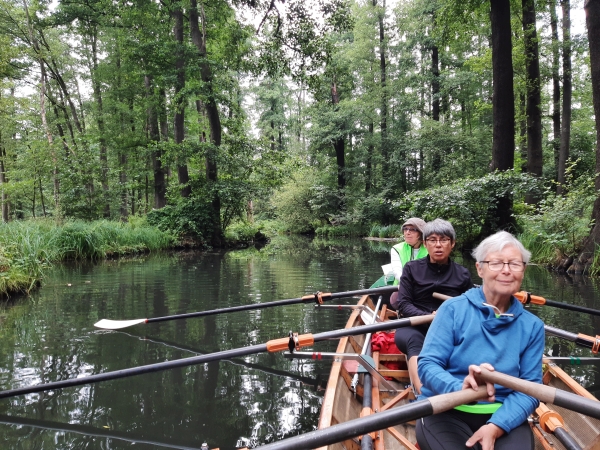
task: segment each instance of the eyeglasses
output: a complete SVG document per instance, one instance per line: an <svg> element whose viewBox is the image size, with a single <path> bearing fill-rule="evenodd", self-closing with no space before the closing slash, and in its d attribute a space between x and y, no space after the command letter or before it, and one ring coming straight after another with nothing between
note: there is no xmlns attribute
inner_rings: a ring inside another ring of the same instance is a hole
<svg viewBox="0 0 600 450"><path fill-rule="evenodd" d="M525 268L526 264L524 262L518 261L503 262L501 261L480 261L480 263L487 263L490 270L493 271L501 271L505 265L508 265L510 271L515 272L523 272Z"/></svg>
<svg viewBox="0 0 600 450"><path fill-rule="evenodd" d="M451 241L451 239L446 237L444 238L437 239L435 238L430 238L426 239L426 242L431 245L435 245L438 243L440 243L442 245L446 245L450 243Z"/></svg>
<svg viewBox="0 0 600 450"><path fill-rule="evenodd" d="M406 226L402 228L403 233L404 232L419 232L419 230L418 229Z"/></svg>

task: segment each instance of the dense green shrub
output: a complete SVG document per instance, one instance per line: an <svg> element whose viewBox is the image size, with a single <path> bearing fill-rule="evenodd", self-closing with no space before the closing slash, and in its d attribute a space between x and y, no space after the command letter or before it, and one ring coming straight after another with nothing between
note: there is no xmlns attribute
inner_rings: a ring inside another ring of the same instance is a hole
<svg viewBox="0 0 600 450"><path fill-rule="evenodd" d="M451 222L456 230L458 240L465 244L471 244L478 238L483 224L489 219L494 219L493 215L498 198L508 194L518 198L523 196L528 191L541 190L540 182L532 176L512 171L495 172L478 179L465 179L444 186L412 192L394 204L401 211L404 218L413 217L420 217L427 221L440 217Z"/></svg>
<svg viewBox="0 0 600 450"><path fill-rule="evenodd" d="M583 176L573 181L569 170L567 176L570 189L564 198L548 191L535 211L518 215L517 219L523 230L520 237L525 246L532 252L532 257L535 262L554 265L563 257L574 256L578 253L584 240L589 234L591 226L591 213L596 196L593 178L589 176Z"/></svg>
<svg viewBox="0 0 600 450"><path fill-rule="evenodd" d="M286 225L286 231L294 233L306 233L314 231L314 229L326 222L326 218L322 216L323 212L321 202L319 205L320 213L313 209L314 192L313 187L318 184L316 178L311 170L304 170L293 175L290 180L283 185L273 196L272 201L275 208L278 219Z"/></svg>
<svg viewBox="0 0 600 450"><path fill-rule="evenodd" d="M207 241L211 235L213 228L212 206L208 198L203 198L195 196L187 198L180 199L178 203L174 205L168 205L160 209L151 211L147 216L148 223L159 228L160 230L171 233L181 238L190 237L198 241L203 243Z"/></svg>
<svg viewBox="0 0 600 450"><path fill-rule="evenodd" d="M245 243L266 240L268 236L272 235L277 233L270 222L266 221L260 221L252 223L241 221L231 224L225 231L225 238L228 245L236 245L240 243Z"/></svg>
<svg viewBox="0 0 600 450"><path fill-rule="evenodd" d="M359 224L347 224L345 225L338 225L336 226L326 225L319 227L315 230L315 234L320 237L330 237L328 238L347 236L361 236L365 234L365 228Z"/></svg>

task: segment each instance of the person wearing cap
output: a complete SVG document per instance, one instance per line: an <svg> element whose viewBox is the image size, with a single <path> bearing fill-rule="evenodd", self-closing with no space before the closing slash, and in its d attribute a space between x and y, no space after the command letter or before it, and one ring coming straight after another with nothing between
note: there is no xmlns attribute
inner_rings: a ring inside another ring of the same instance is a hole
<svg viewBox="0 0 600 450"><path fill-rule="evenodd" d="M452 224L439 218L427 223L423 229L424 244L429 254L424 258L407 262L403 270L396 300L391 299L391 306L397 310L399 315L410 317L434 313L443 302L433 297L434 292L454 297L462 294L473 286L470 274L466 268L450 259L450 255L456 243L456 234ZM406 355L409 374L415 395L421 394L421 382L418 375L417 366L418 359L429 325L423 325L396 329L395 342L399 350Z"/></svg>
<svg viewBox="0 0 600 450"><path fill-rule="evenodd" d="M407 262L415 259L424 258L427 254L427 250L423 245L423 229L426 223L424 220L414 217L407 220L402 226L404 242L394 245L390 251L392 271L395 279L393 284L398 286L402 272L402 268Z"/></svg>

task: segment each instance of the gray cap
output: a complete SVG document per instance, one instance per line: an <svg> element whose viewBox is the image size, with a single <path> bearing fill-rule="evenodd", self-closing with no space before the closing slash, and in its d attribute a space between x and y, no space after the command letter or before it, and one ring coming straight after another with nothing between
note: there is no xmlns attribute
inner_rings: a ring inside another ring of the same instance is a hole
<svg viewBox="0 0 600 450"><path fill-rule="evenodd" d="M427 223L423 220L419 218L414 217L406 220L402 226L403 227L407 225L411 225L418 229L420 231L421 235L423 234L423 230L426 224Z"/></svg>

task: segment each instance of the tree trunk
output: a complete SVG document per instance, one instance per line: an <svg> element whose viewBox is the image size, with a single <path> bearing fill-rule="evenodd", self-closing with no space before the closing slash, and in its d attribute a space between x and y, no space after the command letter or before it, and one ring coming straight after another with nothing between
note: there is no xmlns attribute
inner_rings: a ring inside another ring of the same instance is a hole
<svg viewBox="0 0 600 450"><path fill-rule="evenodd" d="M339 136L333 143L334 151L335 149L337 168L337 180L338 188L340 192L344 189L346 184L345 175L345 145L343 136ZM339 102L339 96L336 84L334 80L331 85L331 94L332 102L334 109L337 109Z"/></svg>
<svg viewBox="0 0 600 450"><path fill-rule="evenodd" d="M174 140L176 144L181 144L185 136L185 109L186 99L182 92L185 86L185 67L184 44L184 21L183 11L179 3L174 3L173 17L174 21L174 26L173 30L177 46L177 57L176 61L177 79L175 85L175 95ZM178 179L181 189L181 196L185 198L189 197L191 193L191 187L189 184L189 177L187 165L180 162L177 167Z"/></svg>
<svg viewBox="0 0 600 450"><path fill-rule="evenodd" d="M26 1L23 1L23 3L27 18L27 23L31 41L35 51L38 56L38 60L40 67L40 113L43 127L47 138L53 164L54 194L55 207L57 211L59 207L58 165L53 140L53 136L47 121L46 109L45 102L47 94L47 78L45 61L41 55L39 43L37 38L34 33L33 27ZM44 208L44 217L45 215L45 206Z"/></svg>
<svg viewBox="0 0 600 450"><path fill-rule="evenodd" d="M565 184L566 178L566 168L569 155L570 143L571 121L572 85L570 28L571 24L570 17L570 0L561 0L562 12L563 16L562 20L563 40L563 92L562 119L560 139L559 161L558 172L558 184L557 193L560 195L566 193L566 188Z"/></svg>
<svg viewBox="0 0 600 450"><path fill-rule="evenodd" d="M0 198L1 202L2 220L5 223L9 221L9 210L8 197L6 193L5 186L8 182L6 175L5 158L6 160L6 151L4 147L2 139L1 130L0 131L0 187L1 193Z"/></svg>
<svg viewBox="0 0 600 450"><path fill-rule="evenodd" d="M536 29L536 21L534 0L522 0L524 41L526 65L526 79L527 101L526 105L527 125L527 172L532 175L538 177L542 177L543 161L542 138L541 97L541 86L539 60L538 40ZM527 193L525 201L531 204L537 204L540 199L532 193Z"/></svg>
<svg viewBox="0 0 600 450"><path fill-rule="evenodd" d="M218 179L217 153L221 144L222 130L219 112L214 96L212 84L213 80L212 70L206 59L206 43L205 20L204 13L200 14L198 7L197 0L190 0L190 32L192 40L198 51L198 55L200 60L200 73L208 94L206 98L203 102L209 123L210 133L210 140L212 145L208 147L206 154L206 180L213 185L217 183ZM224 237L221 222L220 212L221 208L220 196L217 188L213 189L212 209L213 231L211 239L212 245L217 246L222 245ZM201 17L202 31L199 26Z"/></svg>
<svg viewBox="0 0 600 450"><path fill-rule="evenodd" d="M369 194L373 186L372 180L373 176L372 164L372 160L374 152L374 125L373 121L370 121L368 127L369 145L368 143L367 152L365 166L365 193Z"/></svg>
<svg viewBox="0 0 600 450"><path fill-rule="evenodd" d="M519 115L520 119L519 124L519 133L516 145L518 146L521 159L521 172L527 172L527 104L527 99L525 93L519 93Z"/></svg>
<svg viewBox="0 0 600 450"><path fill-rule="evenodd" d="M41 175L40 177L39 175L38 180L39 187L40 193L40 197L42 208L43 216L46 217L46 210L45 205L43 191Z"/></svg>
<svg viewBox="0 0 600 450"><path fill-rule="evenodd" d="M59 211L59 205L60 187L58 163L58 158L56 152L55 145L50 145L52 164L53 186L54 207L56 211ZM46 89L46 96L52 104L54 113L57 119L59 118L57 109L56 102L52 97L50 92L50 88L46 71L45 70L40 74L44 77ZM64 131L60 122L57 122L57 127L61 141L68 154L68 146L65 138ZM52 137L50 133L51 141Z"/></svg>
<svg viewBox="0 0 600 450"><path fill-rule="evenodd" d="M381 120L380 124L381 134L381 150L383 163L382 170L383 177L386 181L389 176L389 148L387 128L388 110L387 83L386 51L385 30L384 21L386 9L386 4L384 0L381 8L378 13L379 33L379 48L380 70L381 104ZM373 0L373 6L377 7L377 0ZM343 139L341 144L343 152ZM339 181L339 172L338 179Z"/></svg>
<svg viewBox="0 0 600 450"><path fill-rule="evenodd" d="M59 67L53 55L53 52L50 46L45 39L43 32L40 32L40 36L49 56L49 61L46 61L49 70L56 81L62 93L68 102L73 120L79 133L83 134L85 130L85 124L83 121L83 114L81 120L79 119L79 115L63 77L60 72ZM80 105L81 107L81 100Z"/></svg>
<svg viewBox="0 0 600 450"><path fill-rule="evenodd" d="M439 59L439 53L437 45L433 45L431 49L432 55L431 65L432 85L432 118L435 122L440 120L440 82Z"/></svg>
<svg viewBox="0 0 600 450"><path fill-rule="evenodd" d="M78 146L74 131L73 126L66 107L64 97L62 90L59 89L58 92L60 102L58 103L61 111L62 111L65 123L69 132L69 136L71 140L71 153L74 154L77 152Z"/></svg>
<svg viewBox="0 0 600 450"><path fill-rule="evenodd" d="M439 122L440 118L440 87L439 54L437 45L433 45L431 49L432 57L431 65L432 85L432 103L431 108L433 120ZM442 149L438 148L433 152L431 164L431 169L434 174L438 172L441 169L442 161L441 155ZM422 171L419 172L419 180L422 175Z"/></svg>
<svg viewBox="0 0 600 450"><path fill-rule="evenodd" d="M550 0L549 4L551 21L550 19L552 42L552 73L553 95L553 111L552 115L553 129L553 138L552 143L554 155L554 180L558 181L558 173L560 146L560 131L561 127L560 106L560 97L561 97L559 72L560 58L558 34L558 21L556 11L556 0Z"/></svg>
<svg viewBox="0 0 600 450"><path fill-rule="evenodd" d="M510 5L510 0L491 0L491 7L490 11L492 42L493 92L493 102L492 106L493 118L492 170L506 171L513 168L515 145L514 99L512 53ZM499 198L494 212L488 217L484 232L490 232L496 229L507 229L513 227L512 210L512 198L509 194Z"/></svg>
<svg viewBox="0 0 600 450"><path fill-rule="evenodd" d="M147 119L149 134L149 140L156 146L160 141L160 135L157 106L157 102L152 83L152 76L146 75L144 79L146 91L147 107ZM154 150L151 155L154 178L154 208L158 209L163 208L166 204L166 194L165 175L161 159L162 155L160 150Z"/></svg>
<svg viewBox="0 0 600 450"><path fill-rule="evenodd" d="M590 52L591 77L592 85L593 104L595 116L596 134L596 154L595 173L600 173L600 0L586 0L584 5ZM593 261L597 246L600 245L600 197L597 197L594 204L592 215L594 221L594 225L589 236L584 243L583 249L575 260L573 265L569 268L569 272L580 273L589 269ZM600 188L600 177L595 177L595 186L597 192Z"/></svg>
<svg viewBox="0 0 600 450"><path fill-rule="evenodd" d="M104 201L103 214L104 218L110 218L110 203L108 197L109 190L108 177L108 169L107 146L105 132L105 127L103 107L103 101L100 82L98 74L98 60L97 37L97 27L93 24L91 37L92 57L92 66L91 75L93 91L97 110L97 123L99 135L100 155L99 154L101 173L101 185L105 196Z"/></svg>
<svg viewBox="0 0 600 450"><path fill-rule="evenodd" d="M64 130L63 125L61 121L61 117L59 113L59 108L63 109L64 105L59 105L57 100L52 93L48 80L46 84L48 88L47 93L47 97L51 102L54 114L57 130L63 146L64 154L67 158L69 157L71 152ZM57 188L56 184L59 180L55 180L55 192Z"/></svg>

